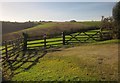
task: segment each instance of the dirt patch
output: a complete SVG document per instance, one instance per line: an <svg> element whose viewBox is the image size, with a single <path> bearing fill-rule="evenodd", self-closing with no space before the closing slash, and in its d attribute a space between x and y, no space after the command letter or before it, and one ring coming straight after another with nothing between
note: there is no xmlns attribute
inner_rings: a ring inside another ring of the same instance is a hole
<svg viewBox="0 0 120 83"><path fill-rule="evenodd" d="M90 45L82 46L74 47L65 49L61 49L63 50L59 52L54 52L49 55L63 56L76 57L77 57L76 62L78 65L79 63L79 66L85 69L85 68L90 72L88 73L92 76L94 74L95 74L99 75L99 79L102 80L117 80L118 78L118 44L103 44L99 45Z"/></svg>

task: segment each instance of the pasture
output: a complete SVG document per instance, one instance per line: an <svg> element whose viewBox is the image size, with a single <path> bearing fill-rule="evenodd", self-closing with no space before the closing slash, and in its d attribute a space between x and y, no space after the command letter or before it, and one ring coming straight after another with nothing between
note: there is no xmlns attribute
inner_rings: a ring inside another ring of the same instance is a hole
<svg viewBox="0 0 120 83"><path fill-rule="evenodd" d="M14 39L19 37L23 35L22 34L23 32L27 33L31 36L43 36L43 34L45 34L55 36L61 35L61 32L65 31L69 32L74 31L84 30L85 29L86 30L92 28L90 27L98 28L99 25L100 27L101 22L77 22L73 23L69 22L54 22L50 23L43 23L33 27L26 29L21 30L6 34L3 35L2 38L3 41L8 40Z"/></svg>
<svg viewBox="0 0 120 83"><path fill-rule="evenodd" d="M117 81L118 77L118 46L120 42L119 40L108 40L104 41L92 43L77 44L71 45L66 45L59 48L52 48L48 49L45 53L38 50L37 51L35 50L28 51L24 56L24 58L22 54L20 54L16 62L12 63L14 71L13 69L13 72L14 74L10 80L13 81ZM6 77L6 79L8 75L9 76L8 74ZM9 72L8 70L7 74Z"/></svg>
<svg viewBox="0 0 120 83"><path fill-rule="evenodd" d="M13 32L19 31L22 30L33 27L33 26L40 25L42 23L29 22L11 22L7 21L9 22L3 21L2 22L2 35L7 34Z"/></svg>
<svg viewBox="0 0 120 83"><path fill-rule="evenodd" d="M30 3L30 5L25 3L20 4L16 3L15 4L11 3L6 5L5 3L1 4L4 11L3 14L7 16L2 18L1 20L15 20L22 21L29 20L28 22L20 22L0 21L2 24L2 40L0 48L1 52L0 61L1 61L0 70L0 77L3 83L6 82L10 83L13 82L17 83L18 82L39 82L44 81L49 82L47 81L56 82L81 82L100 83L98 82L107 83L115 83L119 82L120 78L119 69L119 54L120 36L119 32L120 27L119 23L120 23L119 11L120 7L120 3L99 3L101 4L96 3L86 3L88 4L82 3L73 3L69 5L68 3L64 3L60 5L56 3L52 3L48 4L44 3ZM54 21L41 21L40 18L45 20L50 19ZM98 16L102 17L101 21L93 21L94 20L100 20ZM91 19L92 21L75 21L78 20L89 20ZM32 10L32 14L30 9L32 9L35 8L35 11ZM29 19L35 20L37 21L30 21ZM7 12L12 9L12 12ZM112 8L112 11L108 10ZM59 21L63 21L65 22L57 22ZM107 11L109 13L104 13ZM70 21L65 21L70 19Z"/></svg>
<svg viewBox="0 0 120 83"><path fill-rule="evenodd" d="M112 42L112 43L105 41L108 43L100 42L105 44L94 43L96 44L89 44L73 47L71 48L70 46L69 48L63 47L58 49L54 49L57 51L53 51L46 53L43 57L38 59L37 62L33 62L36 61L37 57L39 57L43 54L40 52L38 52L37 55L33 56L34 54L29 55L29 57L32 56L34 57L33 58L29 58L21 67L14 71L14 72L18 73L13 76L12 81L50 81L117 81L118 77L118 44ZM30 68L28 67L32 64L35 64ZM21 62L20 63L16 65L16 66L20 64ZM117 40L113 41L116 42L116 41ZM27 55L26 56L27 58Z"/></svg>
<svg viewBox="0 0 120 83"><path fill-rule="evenodd" d="M71 22L64 23L58 22L60 23L56 23L52 22L54 23L47 23L35 26L35 27L7 34L3 36L4 40L15 39L13 38L18 38L15 42L10 41L8 44L3 44L6 46L0 47L0 48L4 49L2 50L3 56L5 60L2 62L6 61L9 63L3 65L6 66L8 65L12 67L8 68L8 69L4 67L5 70L4 75L4 80L17 81L117 81L118 79L118 48L119 40L115 39L117 40L112 39L108 40L109 38L109 34L107 37L108 39L103 41L104 34L108 33L110 31L105 30L101 32L100 27L101 22L83 22L69 23ZM21 37L23 32L27 33L27 37L24 35L21 41L20 39L17 37ZM101 33L103 37L101 41ZM12 76L10 76L11 71L12 72ZM24 48L25 47L28 49L24 50ZM11 51L10 53L8 52Z"/></svg>

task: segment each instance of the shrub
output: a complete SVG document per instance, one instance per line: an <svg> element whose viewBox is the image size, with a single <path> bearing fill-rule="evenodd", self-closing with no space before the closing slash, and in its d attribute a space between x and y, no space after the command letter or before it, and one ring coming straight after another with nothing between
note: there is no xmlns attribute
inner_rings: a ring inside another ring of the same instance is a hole
<svg viewBox="0 0 120 83"><path fill-rule="evenodd" d="M113 10L112 15L113 13L113 17L115 21L120 22L120 1L114 6Z"/></svg>
<svg viewBox="0 0 120 83"><path fill-rule="evenodd" d="M116 38L120 39L120 0L114 7L112 13L114 21L114 24L113 33Z"/></svg>

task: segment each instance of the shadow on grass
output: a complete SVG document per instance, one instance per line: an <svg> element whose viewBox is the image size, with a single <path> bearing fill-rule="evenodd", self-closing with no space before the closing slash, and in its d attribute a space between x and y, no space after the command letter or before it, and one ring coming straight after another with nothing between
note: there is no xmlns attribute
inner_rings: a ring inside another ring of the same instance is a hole
<svg viewBox="0 0 120 83"><path fill-rule="evenodd" d="M11 70L10 74L11 72L9 79L10 80L13 76L22 72L30 69L31 68L35 65L36 65L40 58L41 58L47 54L47 51L45 51L40 53L39 50L34 50L36 49L32 50L29 50L25 52L22 53L20 57L20 55L16 55L15 58L14 58L11 60L9 60L9 64L11 64L7 66L9 66L5 71L5 72L10 69ZM21 71L17 71L17 69L20 69L18 68L23 69ZM27 64L27 66L26 68L26 66L24 67L21 66L25 65ZM5 81L8 79L5 80L4 76L3 78L3 81ZM26 63L31 63L29 64Z"/></svg>

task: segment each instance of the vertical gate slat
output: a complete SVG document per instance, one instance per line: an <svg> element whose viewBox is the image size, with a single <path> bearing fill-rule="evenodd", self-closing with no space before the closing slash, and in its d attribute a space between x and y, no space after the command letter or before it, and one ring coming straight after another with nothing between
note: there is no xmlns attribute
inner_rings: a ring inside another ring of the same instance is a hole
<svg viewBox="0 0 120 83"><path fill-rule="evenodd" d="M62 37L63 45L65 45L65 32L62 32Z"/></svg>

